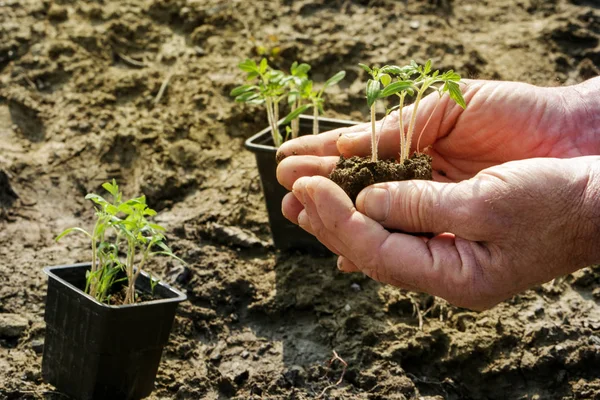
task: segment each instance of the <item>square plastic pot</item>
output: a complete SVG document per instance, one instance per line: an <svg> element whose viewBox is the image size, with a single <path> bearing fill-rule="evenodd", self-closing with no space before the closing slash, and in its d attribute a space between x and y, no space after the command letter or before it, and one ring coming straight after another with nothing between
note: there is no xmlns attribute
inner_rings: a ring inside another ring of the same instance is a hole
<svg viewBox="0 0 600 400"><path fill-rule="evenodd" d="M266 128L246 140L245 147L255 154L258 169L261 180L273 241L276 248L283 251L298 250L318 255L326 255L331 254L316 238L288 220L282 215L281 208L282 199L288 191L277 182L276 175L276 155L277 149L273 142L270 128ZM319 131L322 132L355 125L359 122L348 121L326 118L319 118ZM313 116L300 115L300 136L312 134ZM281 134L285 135L283 126Z"/></svg>
<svg viewBox="0 0 600 400"><path fill-rule="evenodd" d="M80 400L103 399L125 400L144 398L152 392L163 349L168 340L178 303L187 299L183 293L161 282L154 287L155 300L129 305L113 306L100 303L84 292L86 272L90 269L90 263L48 267L43 270L49 276L45 313L46 330L42 366L42 377L60 391ZM150 278L142 272L136 282L136 288L143 292L151 293Z"/></svg>

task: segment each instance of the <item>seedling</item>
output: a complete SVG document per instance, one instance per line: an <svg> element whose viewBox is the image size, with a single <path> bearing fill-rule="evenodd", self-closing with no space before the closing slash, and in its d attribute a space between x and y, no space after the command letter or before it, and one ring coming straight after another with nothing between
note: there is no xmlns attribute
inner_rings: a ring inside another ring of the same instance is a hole
<svg viewBox="0 0 600 400"><path fill-rule="evenodd" d="M246 80L255 83L239 86L233 89L230 94L235 97L235 101L250 104L265 105L275 147L279 147L288 137L295 138L299 136L299 122L298 117L312 107L314 116L313 129L313 134L319 134L318 116L323 112L324 100L323 96L326 89L340 82L345 76L345 71L340 71L326 81L320 90L313 89L314 85L307 75L311 68L309 64L293 62L289 76L280 71L272 69L265 58L257 65L254 61L246 59L237 66L242 70L247 73ZM290 124L286 129L286 137L284 138L279 131L279 103L287 96L290 112L281 123L285 125Z"/></svg>
<svg viewBox="0 0 600 400"><path fill-rule="evenodd" d="M367 103L371 110L372 138L372 161L377 161L377 137L375 127L375 103L379 99L395 95L399 97L399 105L389 110L397 109L401 110L404 106L404 102L407 95L412 96L416 95L407 131L405 134L403 119L400 114L399 119L400 144L399 159L400 164L409 158L415 127L418 109L423 96L430 88L439 94L437 103L420 133L417 143L417 154L419 150L420 138L436 109L443 94L447 92L451 99L464 109L466 104L459 87L460 75L451 70L441 74L438 70L432 72L431 59L424 65L419 65L414 61L405 66L386 65L380 68L371 68L363 64L359 64L371 77L367 83ZM392 76L397 79L392 83Z"/></svg>
<svg viewBox="0 0 600 400"><path fill-rule="evenodd" d="M275 147L279 147L283 143L284 139L278 129L279 113L279 104L285 96L287 83L290 79L281 71L270 68L266 58L263 58L258 65L253 60L247 59L238 65L241 70L247 73L246 80L256 84L248 84L237 87L232 90L230 94L235 97L235 101L249 104L260 105L264 104L267 111L267 116Z"/></svg>
<svg viewBox="0 0 600 400"><path fill-rule="evenodd" d="M85 291L100 302L109 303L113 290L113 285L124 280L127 285L123 304L133 304L136 300L135 283L145 265L153 256L161 254L172 257L182 262L185 262L174 255L168 246L164 242L166 237L162 234L165 230L162 226L148 222L147 217L156 216L156 212L147 206L145 196L135 198L122 202L122 194L114 179L111 183L105 183L101 186L111 195L113 201L108 201L103 197L96 194L88 194L85 198L93 201L96 205L96 212L97 220L91 233L79 227L69 228L56 237L57 241L71 232L81 232L91 239L91 268L86 277L86 286ZM125 272L126 278L116 279L121 271Z"/></svg>
<svg viewBox="0 0 600 400"><path fill-rule="evenodd" d="M306 76L299 78L295 77L299 68L304 65L310 70L309 64L300 64L299 66L294 63L291 70L293 79L291 81L294 85L287 100L292 106L292 110L284 120L282 124L292 123L292 138L298 137L298 116L311 108L313 109L313 134L319 134L319 123L318 118L324 111L323 107L324 103L323 95L326 89L339 83L345 76L345 71L340 71L327 80L320 90L313 89L314 85L312 80L309 80Z"/></svg>

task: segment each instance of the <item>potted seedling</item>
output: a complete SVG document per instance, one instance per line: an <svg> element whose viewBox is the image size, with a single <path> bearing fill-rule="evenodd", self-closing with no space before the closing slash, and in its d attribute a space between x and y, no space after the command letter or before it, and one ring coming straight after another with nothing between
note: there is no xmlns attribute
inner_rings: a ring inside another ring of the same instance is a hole
<svg viewBox="0 0 600 400"><path fill-rule="evenodd" d="M460 106L465 108L466 104L459 86L461 76L451 70L447 72L432 71L431 61L419 66L414 60L409 65L403 66L388 65L378 68L359 64L370 76L366 89L366 96L371 118L371 157L363 158L355 156L347 159L342 156L330 175L331 179L344 189L353 202L362 189L375 183L416 179L432 179L431 157L421 152L420 145L420 138L440 102L441 97L446 93ZM414 97L414 104L408 125L405 130L403 118L398 118L399 124L400 145L398 160L380 160L377 153L378 135L376 128L376 101L395 95L399 98L399 104L387 110L387 112L397 109L401 112L407 96ZM416 150L411 156L410 152L413 142L419 106L424 95L432 90L439 95L435 107L429 116L419 135L416 146Z"/></svg>
<svg viewBox="0 0 600 400"><path fill-rule="evenodd" d="M281 202L287 191L276 180L276 150L285 140L299 136L313 134L356 124L355 122L337 120L320 117L324 107L324 94L326 89L336 84L344 78L345 72L339 72L326 81L320 89L316 89L314 83L307 77L311 67L305 63L293 63L289 74L271 68L265 58L258 63L248 59L237 65L246 75L247 84L235 88L230 92L237 102L265 106L269 126L246 140L245 147L255 154L266 203L271 231L275 247L281 250L304 250L317 254L327 254L326 248L311 235L286 219L281 212ZM287 116L279 120L280 106L289 108ZM312 109L312 116L301 114Z"/></svg>
<svg viewBox="0 0 600 400"><path fill-rule="evenodd" d="M58 235L57 240L72 232L82 233L90 239L91 245L90 263L48 267L44 269L49 278L45 314L46 328L42 369L43 378L66 394L78 399L141 399L151 393L163 349L168 340L177 305L187 297L181 292L153 278L142 269L154 255L166 255L183 262L165 245L164 228L147 220L157 213L148 207L144 196L124 201L115 180L102 186L110 194L110 200L95 194L85 196L96 204L96 222L91 232L75 226Z"/></svg>

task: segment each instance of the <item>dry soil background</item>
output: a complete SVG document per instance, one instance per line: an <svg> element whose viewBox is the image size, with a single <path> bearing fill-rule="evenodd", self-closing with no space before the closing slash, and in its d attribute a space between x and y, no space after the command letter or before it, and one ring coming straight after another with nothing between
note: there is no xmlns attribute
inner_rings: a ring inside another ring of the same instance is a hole
<svg viewBox="0 0 600 400"><path fill-rule="evenodd" d="M367 116L363 93L365 77L356 63L379 64L431 59L439 69L453 68L466 77L517 80L543 85L573 84L600 73L600 8L598 0L403 0L302 0L298 1L136 0L0 0L0 399L60 399L65 397L40 380L45 280L42 267L87 260L86 241L76 236L57 244L52 239L67 226L92 224L94 210L82 197L112 177L118 179L128 195L146 194L151 205L162 212L159 221L168 227L170 244L190 264L188 268L160 259L149 268L188 293L189 301L182 305L158 375L153 399L314 399L341 376L341 364L326 365L334 350L349 363L341 385L325 391L327 399L600 399L600 272L592 267L518 296L487 312L477 313L451 307L440 300L383 286L358 275L338 274L333 257L316 259L297 254L279 254L270 247L267 221L253 156L242 148L244 140L266 124L262 111L234 104L227 93L242 79L235 66L243 57L257 57L257 48L281 49L273 64L285 70L295 59L313 64L313 78L319 81L344 68L348 77L329 97L328 116L362 121ZM161 86L168 78L168 86L159 102L155 102ZM424 315L423 329L419 330L415 307Z"/></svg>

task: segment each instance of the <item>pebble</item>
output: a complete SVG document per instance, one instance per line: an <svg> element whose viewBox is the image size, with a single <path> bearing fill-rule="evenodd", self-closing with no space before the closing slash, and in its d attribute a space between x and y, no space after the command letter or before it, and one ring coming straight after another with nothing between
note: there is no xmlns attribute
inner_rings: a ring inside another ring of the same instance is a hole
<svg viewBox="0 0 600 400"><path fill-rule="evenodd" d="M42 339L36 339L31 341L31 347L34 351L36 354L40 354L43 352L44 344L44 340Z"/></svg>
<svg viewBox="0 0 600 400"><path fill-rule="evenodd" d="M344 308L345 311L348 312L351 310L351 306L348 304L346 304Z"/></svg>
<svg viewBox="0 0 600 400"><path fill-rule="evenodd" d="M410 22L409 25L410 28L415 30L419 28L420 26L420 22L415 20L414 20Z"/></svg>
<svg viewBox="0 0 600 400"><path fill-rule="evenodd" d="M15 314L6 313L4 314L0 314L0 337L7 338L16 338L20 336L29 326L29 320L21 315Z"/></svg>
<svg viewBox="0 0 600 400"><path fill-rule="evenodd" d="M356 283L352 283L351 286L350 286L353 291L357 292L361 290L361 286L360 285Z"/></svg>

